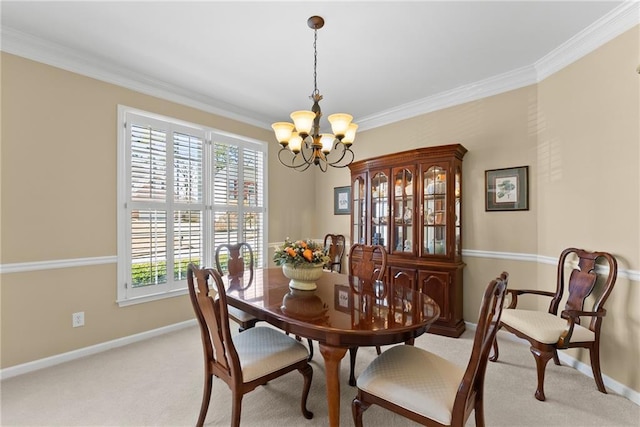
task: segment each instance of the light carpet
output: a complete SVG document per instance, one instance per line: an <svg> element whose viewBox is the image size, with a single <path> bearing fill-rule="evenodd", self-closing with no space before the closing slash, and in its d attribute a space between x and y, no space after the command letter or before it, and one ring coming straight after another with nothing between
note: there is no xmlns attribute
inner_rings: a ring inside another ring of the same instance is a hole
<svg viewBox="0 0 640 427"><path fill-rule="evenodd" d="M194 326L130 345L2 381L0 422L4 426L192 426L196 422L202 396L203 366L199 329ZM487 426L609 426L613 427L640 426L640 406L612 392L604 394L598 392L594 380L572 368L549 363L545 384L546 402L538 402L533 395L536 385L535 364L527 346L509 339L499 332L500 361L488 365L485 388L485 421ZM315 355L312 363L314 374L308 405L315 415L312 420L303 419L299 406L299 394L302 389L302 376L295 371L244 396L241 426L328 426L323 362L315 342ZM436 353L464 367L469 359L474 331L467 331L458 339L427 334L416 339L416 345ZM222 381L216 379L206 424L210 426L230 426L231 393ZM412 426L416 424L373 405L364 415L365 426ZM347 356L341 365L341 426L353 425L350 405L356 390L347 384L349 364ZM376 356L374 348L361 348L358 353L356 375ZM473 413L466 426L475 426Z"/></svg>

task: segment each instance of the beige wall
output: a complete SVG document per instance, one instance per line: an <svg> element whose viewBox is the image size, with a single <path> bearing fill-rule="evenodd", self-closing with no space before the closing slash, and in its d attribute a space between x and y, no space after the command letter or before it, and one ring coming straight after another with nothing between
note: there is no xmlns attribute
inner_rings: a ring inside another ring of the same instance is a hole
<svg viewBox="0 0 640 427"><path fill-rule="evenodd" d="M464 251L499 252L556 258L564 247L573 246L610 251L620 260L620 268L637 275L640 268L640 202L639 155L640 78L634 71L640 61L638 26L538 84L360 133L353 147L358 159L419 147L459 142L469 150L464 161ZM116 255L116 105L123 104L271 142L271 132L9 55L2 54L2 233L1 260L2 264ZM2 275L1 309L2 367L7 367L192 318L185 296L119 309L115 303L115 264ZM269 152L269 241L277 242L289 237L320 237L329 231L350 235L349 216L333 216L333 187L349 185L349 169L298 173L286 169L277 163L277 145L273 142ZM640 356L639 282L621 276L608 305L602 363L604 374L638 391L640 379L635 367ZM481 291L489 280L505 269L511 274L510 287L551 288L556 280L553 264L466 255L464 319L475 323ZM530 211L513 212L484 212L484 170L523 165L530 167ZM70 312L85 310L87 327L71 329Z"/></svg>
<svg viewBox="0 0 640 427"><path fill-rule="evenodd" d="M203 125L260 140L274 142L271 132L18 57L2 53L1 204L2 208L0 259L1 264L38 262L113 256L117 255L116 210L117 105L121 104ZM194 318L187 296L121 308L116 303L116 263L101 265L5 274L1 276L1 368L31 361ZM269 239L282 241L289 231L293 235L311 235L312 221L307 220L314 211L313 176L294 172L276 165L274 146L269 149L269 190ZM71 312L85 311L85 328L71 328Z"/></svg>
<svg viewBox="0 0 640 427"><path fill-rule="evenodd" d="M538 165L538 253L545 255L559 253L566 245L610 251L617 257L620 269L639 271L640 266L640 75L634 72L640 63L640 28L636 27L594 52L546 79L539 86L537 159ZM603 324L602 361L604 373L640 391L640 376L636 367L640 356L640 282L620 277L607 305L608 315ZM551 284L556 274L546 267L539 275ZM572 354L588 364L588 352Z"/></svg>
<svg viewBox="0 0 640 427"><path fill-rule="evenodd" d="M360 133L353 146L359 159L426 146L460 143L469 150L463 162L463 209L463 251L498 252L526 255L528 262L479 256L465 256L464 285L464 316L466 321L475 322L482 291L489 281L504 270L510 272L510 287L555 289L556 265L529 260L539 255L545 259L557 258L563 249L570 246L612 252L619 261L619 267L637 277L640 266L640 77L634 71L640 62L640 27L636 27L538 84L439 111ZM640 283L624 274L619 277L607 307L610 312L603 325L602 367L605 374L635 390L640 390L640 375L637 370L640 351ZM515 212L484 212L484 170L522 165L529 165L530 191L530 210ZM329 195L323 193L317 235L331 231L350 235L348 218L332 215ZM317 190L350 184L349 172L320 175L316 183ZM588 355L574 351L571 355L588 364Z"/></svg>

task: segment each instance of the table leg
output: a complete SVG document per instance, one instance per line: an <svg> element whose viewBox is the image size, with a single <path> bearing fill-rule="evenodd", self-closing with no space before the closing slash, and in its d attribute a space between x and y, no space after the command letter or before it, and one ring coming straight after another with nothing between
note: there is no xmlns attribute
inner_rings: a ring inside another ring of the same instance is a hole
<svg viewBox="0 0 640 427"><path fill-rule="evenodd" d="M320 351L324 359L325 366L326 384L329 419L329 426L336 427L340 425L340 380L339 376L341 359L346 355L347 348L335 347L320 343L319 345Z"/></svg>

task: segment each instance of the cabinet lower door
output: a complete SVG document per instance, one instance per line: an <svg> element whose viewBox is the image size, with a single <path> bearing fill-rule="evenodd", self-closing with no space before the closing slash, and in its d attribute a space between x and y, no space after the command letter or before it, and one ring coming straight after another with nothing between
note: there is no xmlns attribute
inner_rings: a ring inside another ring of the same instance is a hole
<svg viewBox="0 0 640 427"><path fill-rule="evenodd" d="M446 272L420 271L418 275L418 286L420 290L430 296L440 307L440 314L439 321L446 321L450 320L449 298L447 297L450 280L450 274Z"/></svg>
<svg viewBox="0 0 640 427"><path fill-rule="evenodd" d="M447 336L456 337L460 336L465 328L464 322L462 318L462 284L461 275L455 271L438 271L420 270L418 273L418 289L430 296L440 306L440 318L429 328L429 332Z"/></svg>
<svg viewBox="0 0 640 427"><path fill-rule="evenodd" d="M406 287L412 289L417 289L417 270L408 268L396 267L393 266L389 268L389 273L390 281L396 286L401 286Z"/></svg>

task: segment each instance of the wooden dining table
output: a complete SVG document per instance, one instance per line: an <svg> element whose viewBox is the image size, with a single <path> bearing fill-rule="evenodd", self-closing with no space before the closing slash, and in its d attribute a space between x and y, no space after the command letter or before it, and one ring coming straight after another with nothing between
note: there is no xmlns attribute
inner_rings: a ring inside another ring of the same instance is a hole
<svg viewBox="0 0 640 427"><path fill-rule="evenodd" d="M437 304L428 296L422 292L380 281L363 281L353 276L326 271L317 282L317 289L312 291L295 290L289 287L289 280L283 274L281 268L255 269L253 279L250 284L248 272L243 279L231 280L225 276L228 303L290 334L317 341L325 364L326 388L330 426L340 426L340 363L350 347L378 346L402 343L412 344L414 339L424 333L439 316L440 310Z"/></svg>

